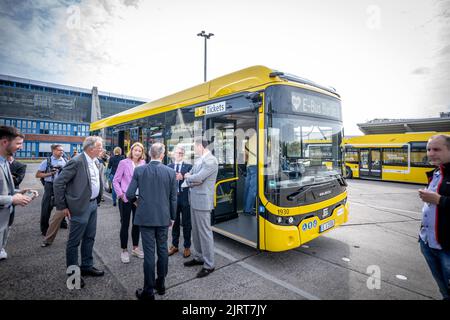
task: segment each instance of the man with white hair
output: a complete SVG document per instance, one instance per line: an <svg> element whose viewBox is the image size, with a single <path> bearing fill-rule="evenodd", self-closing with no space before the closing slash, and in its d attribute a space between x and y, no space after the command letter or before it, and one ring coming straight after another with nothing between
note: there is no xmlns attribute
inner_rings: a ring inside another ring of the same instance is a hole
<svg viewBox="0 0 450 320"><path fill-rule="evenodd" d="M66 249L66 259L67 267L79 265L78 256L78 248L81 242L81 263L80 267L82 276L103 276L104 272L93 267L93 257L92 253L95 239L97 222L97 207L101 200L103 187L101 177L103 173L103 167L99 163L98 158L103 149L103 145L102 138L97 136L88 136L83 143L83 153L69 161L55 180L53 185L55 198L55 202L57 210L62 210L70 222L70 229ZM81 286L84 287L84 281L81 281Z"/></svg>
<svg viewBox="0 0 450 320"><path fill-rule="evenodd" d="M168 228L172 225L175 218L177 206L177 183L175 171L162 164L162 160L165 154L165 146L160 143L154 143L150 149L151 160L149 164L137 167L134 171L132 180L127 190L126 195L130 202L135 203L137 207L134 224L139 226L141 234L144 253L144 288L136 290L136 297L140 300L154 300L154 289L160 295L165 294L165 281L168 271L168 250L167 246L168 236ZM157 263L156 272L157 277L155 281L155 246L158 259ZM139 188L139 195L135 194Z"/></svg>

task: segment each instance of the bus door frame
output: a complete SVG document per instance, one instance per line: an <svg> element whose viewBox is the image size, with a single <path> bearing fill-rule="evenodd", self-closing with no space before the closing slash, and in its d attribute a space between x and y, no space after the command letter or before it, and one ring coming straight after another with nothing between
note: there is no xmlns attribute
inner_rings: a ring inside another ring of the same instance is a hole
<svg viewBox="0 0 450 320"><path fill-rule="evenodd" d="M379 148L360 148L359 151L360 152L359 157L359 176L362 178L370 178L381 179L382 177L382 149L381 147ZM379 160L378 167L374 166L372 152L377 151L379 152ZM362 158L363 160L362 154L363 152L367 152L367 169L363 169L362 166Z"/></svg>
<svg viewBox="0 0 450 320"><path fill-rule="evenodd" d="M216 123L225 124L233 124L233 143L234 147L233 149L234 165L233 176L224 178L226 179L216 180L215 187L215 208L211 216L211 226L219 222L224 221L238 217L237 206L237 197L236 192L237 188L236 181L239 179L237 171L237 158L236 141L236 137L234 134L237 128L236 125L236 120L231 120L224 118L222 118L223 114L213 117L209 117L205 119L205 125L204 123L205 132L210 129L214 130L214 126ZM234 189L233 196L233 200L232 207L231 211L226 211L222 212L217 208L218 204L217 199L217 189L220 185L228 182L231 186L230 188ZM206 137L211 145L215 142L215 136L211 137ZM213 150L213 154L215 154L215 150ZM217 217L219 211L220 216ZM219 169L220 172L220 166Z"/></svg>

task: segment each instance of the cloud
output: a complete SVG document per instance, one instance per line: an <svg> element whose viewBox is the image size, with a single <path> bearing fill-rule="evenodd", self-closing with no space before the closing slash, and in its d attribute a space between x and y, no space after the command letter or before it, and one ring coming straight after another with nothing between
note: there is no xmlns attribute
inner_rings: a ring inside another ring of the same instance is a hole
<svg viewBox="0 0 450 320"><path fill-rule="evenodd" d="M42 80L51 79L64 82L64 78L94 79L103 72L104 66L117 66L120 62L114 59L110 45L114 36L114 24L125 10L137 10L140 0L110 0L80 1L58 0L22 1L2 0L0 4L0 28L3 32L0 35L2 46L0 53L0 73L8 74Z"/></svg>

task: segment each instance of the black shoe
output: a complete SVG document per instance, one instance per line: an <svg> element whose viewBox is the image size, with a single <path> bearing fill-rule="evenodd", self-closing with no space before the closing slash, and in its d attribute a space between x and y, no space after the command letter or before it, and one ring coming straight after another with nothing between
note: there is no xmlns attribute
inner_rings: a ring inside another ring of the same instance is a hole
<svg viewBox="0 0 450 320"><path fill-rule="evenodd" d="M115 207L117 205L114 201L113 206Z"/></svg>
<svg viewBox="0 0 450 320"><path fill-rule="evenodd" d="M153 300L155 300L155 298L153 294L151 295L146 292L143 291L143 289L137 289L135 293L136 296L138 300L148 301Z"/></svg>
<svg viewBox="0 0 450 320"><path fill-rule="evenodd" d="M204 263L195 259L192 259L192 260L185 262L184 261L184 266L189 267L197 265L203 265Z"/></svg>
<svg viewBox="0 0 450 320"><path fill-rule="evenodd" d="M197 274L197 278L201 278L207 276L215 270L214 268L210 269L202 268Z"/></svg>
<svg viewBox="0 0 450 320"><path fill-rule="evenodd" d="M104 271L99 270L94 267L90 267L92 268L85 269L81 269L81 275L84 276L88 276L99 277L104 275Z"/></svg>
<svg viewBox="0 0 450 320"><path fill-rule="evenodd" d="M51 243L45 242L45 241L41 243L41 247L46 247L51 245Z"/></svg>
<svg viewBox="0 0 450 320"><path fill-rule="evenodd" d="M162 295L164 295L166 291L165 292L165 288L164 281L159 281L157 278L156 283L156 287L155 287L157 294Z"/></svg>

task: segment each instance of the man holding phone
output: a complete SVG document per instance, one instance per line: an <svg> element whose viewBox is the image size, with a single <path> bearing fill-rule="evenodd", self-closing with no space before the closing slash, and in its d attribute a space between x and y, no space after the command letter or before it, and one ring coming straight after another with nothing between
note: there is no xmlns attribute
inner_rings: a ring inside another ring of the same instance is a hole
<svg viewBox="0 0 450 320"><path fill-rule="evenodd" d="M450 136L446 135L435 135L429 139L427 146L427 155L430 163L436 167L436 169L427 173L429 183L426 189L419 190L419 197L425 203L422 210L423 214L419 236L420 249L436 281L444 300L450 300Z"/></svg>
<svg viewBox="0 0 450 320"><path fill-rule="evenodd" d="M11 214L13 214L16 205L25 206L29 204L33 198L33 195L37 197L37 192L29 189L18 190L14 188L14 183L7 160L8 157L13 156L16 151L22 148L24 135L15 128L6 126L0 126L0 249L0 260L8 259L5 249L9 231L9 226L8 226Z"/></svg>

